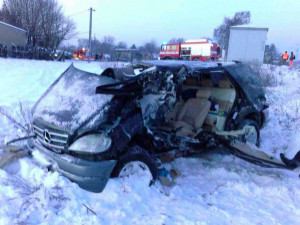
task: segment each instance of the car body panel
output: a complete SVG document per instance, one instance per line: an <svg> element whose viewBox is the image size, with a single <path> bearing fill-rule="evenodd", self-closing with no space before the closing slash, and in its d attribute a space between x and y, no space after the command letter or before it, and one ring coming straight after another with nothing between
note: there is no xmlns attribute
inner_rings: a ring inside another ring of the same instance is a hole
<svg viewBox="0 0 300 225"><path fill-rule="evenodd" d="M240 63L236 63L238 64L230 65L224 67L225 69L233 78L238 84L243 91L250 103L259 111L263 109L265 102L266 104L265 92L262 85L259 75L254 72L248 65Z"/></svg>
<svg viewBox="0 0 300 225"><path fill-rule="evenodd" d="M51 164L51 169L52 169L61 173L65 176L71 180L75 182L82 188L89 191L96 192L101 192L104 188L117 161L115 160L106 160L95 162L88 161L78 158L73 157L69 155L65 155L59 154L49 150L42 145L37 141L35 141L35 145L44 156L48 159Z"/></svg>

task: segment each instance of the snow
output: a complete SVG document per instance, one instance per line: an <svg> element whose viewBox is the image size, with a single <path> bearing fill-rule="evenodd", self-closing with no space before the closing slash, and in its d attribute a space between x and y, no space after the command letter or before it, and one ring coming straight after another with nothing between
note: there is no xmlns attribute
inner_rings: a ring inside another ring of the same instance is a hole
<svg viewBox="0 0 300 225"><path fill-rule="evenodd" d="M150 187L139 177L133 177L125 179L110 179L106 187L102 193L91 193L83 190L63 176L56 172L49 172L35 160L31 158L24 158L0 170L0 224L134 224L265 224L299 224L300 212L300 189L299 170L293 171L261 168L229 155L215 151L205 155L201 158L180 158L171 163L163 165L168 169L175 166L182 174L176 181L177 185L171 189L167 191L157 182ZM299 102L300 98L300 70L290 70L285 66L274 68L273 74L277 80L274 85L266 90L270 113L269 121L261 133L262 140L261 149L277 157L282 150L291 157L299 150L300 140ZM0 92L0 105L5 107L17 115L19 111L19 101L21 101L24 109L32 106L59 75L68 68L71 62L54 62L14 59L0 59L0 71L1 75ZM1 115L0 120L0 144L14 137L23 135L22 131ZM78 68L99 74L107 65L94 62L75 62L74 66ZM34 151L34 157L41 158L39 154ZM271 71L269 67L265 66L266 70Z"/></svg>
<svg viewBox="0 0 300 225"><path fill-rule="evenodd" d="M64 74L55 85L51 87L47 93L43 96L41 101L37 105L34 111L34 119L39 118L55 126L68 130L73 130L77 128L92 115L102 110L107 103L112 99L113 95L95 94L96 87L102 85L116 83L112 78L86 73L71 66Z"/></svg>

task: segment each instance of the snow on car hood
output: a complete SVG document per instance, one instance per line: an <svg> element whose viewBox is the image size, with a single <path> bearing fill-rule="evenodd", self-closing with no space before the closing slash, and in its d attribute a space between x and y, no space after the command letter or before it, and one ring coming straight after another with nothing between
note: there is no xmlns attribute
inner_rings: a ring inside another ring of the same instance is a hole
<svg viewBox="0 0 300 225"><path fill-rule="evenodd" d="M41 121L67 131L72 132L80 127L85 122L91 119L103 111L104 106L112 99L113 95L105 94L95 94L96 87L102 85L114 83L117 82L113 79L108 77L90 73L80 70L71 65L49 88L42 96L35 105L32 111L33 113L33 119Z"/></svg>

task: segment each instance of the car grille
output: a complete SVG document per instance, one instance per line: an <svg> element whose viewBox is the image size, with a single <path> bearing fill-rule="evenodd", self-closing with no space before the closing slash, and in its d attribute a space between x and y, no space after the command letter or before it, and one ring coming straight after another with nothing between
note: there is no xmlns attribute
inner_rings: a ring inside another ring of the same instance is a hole
<svg viewBox="0 0 300 225"><path fill-rule="evenodd" d="M38 141L44 146L49 149L60 153L64 150L67 143L68 138L68 134L67 133L63 131L50 128L43 128L36 126L38 125L33 125L34 131L37 136Z"/></svg>

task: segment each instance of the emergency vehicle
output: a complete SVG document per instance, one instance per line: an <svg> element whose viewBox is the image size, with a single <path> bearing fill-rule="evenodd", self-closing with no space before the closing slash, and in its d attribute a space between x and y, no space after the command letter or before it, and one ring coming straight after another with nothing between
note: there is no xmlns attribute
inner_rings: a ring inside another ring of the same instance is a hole
<svg viewBox="0 0 300 225"><path fill-rule="evenodd" d="M188 40L182 43L168 44L163 44L160 51L159 55L159 59L162 60L178 59L185 60L192 60L196 61L201 60L201 61L216 60L219 58L220 54L220 48L218 44L211 41L212 40L206 39L198 39L196 40Z"/></svg>
<svg viewBox="0 0 300 225"><path fill-rule="evenodd" d="M82 49L75 50L73 53L73 58L76 60L88 60L89 53L89 49L85 48L80 48ZM91 60L94 60L94 58L95 57L91 56Z"/></svg>

